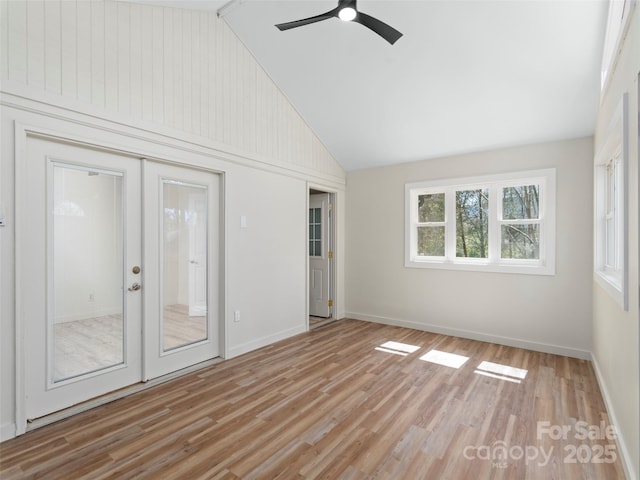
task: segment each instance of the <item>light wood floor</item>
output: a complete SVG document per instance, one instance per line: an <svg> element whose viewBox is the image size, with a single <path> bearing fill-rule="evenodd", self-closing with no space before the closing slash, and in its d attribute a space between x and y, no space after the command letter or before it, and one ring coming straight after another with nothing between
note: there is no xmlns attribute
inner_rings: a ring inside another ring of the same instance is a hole
<svg viewBox="0 0 640 480"><path fill-rule="evenodd" d="M189 309L188 305L177 304L164 306L164 349L167 350L203 340L207 338L207 333L206 316L189 316Z"/></svg>
<svg viewBox="0 0 640 480"><path fill-rule="evenodd" d="M309 316L309 327L311 330L322 327L335 321L337 320L332 317L327 318L321 317Z"/></svg>
<svg viewBox="0 0 640 480"><path fill-rule="evenodd" d="M121 314L97 317L54 324L54 376L55 380L62 380L122 363L123 359L123 327ZM164 311L163 347L167 350L199 341L206 338L207 334L206 316L189 316L188 305L177 304L165 306Z"/></svg>
<svg viewBox="0 0 640 480"><path fill-rule="evenodd" d="M576 421L592 425L609 424L590 362L400 328L350 320L343 320L183 377L26 434L0 445L0 478L95 479L159 478L164 479L355 479L378 478L398 480L431 479L563 479L623 479L620 460L606 464L600 450L619 455L613 440L576 440ZM554 440L537 429L538 421L572 429L565 440ZM519 453L539 451L553 452L545 465L541 456L527 462ZM509 453L501 458L483 459L488 449L499 453L502 445ZM571 457L571 448L581 451L580 457Z"/></svg>
<svg viewBox="0 0 640 480"><path fill-rule="evenodd" d="M123 333L122 316L117 314L77 320L54 324L54 380L62 380L122 363L124 358L123 351Z"/></svg>

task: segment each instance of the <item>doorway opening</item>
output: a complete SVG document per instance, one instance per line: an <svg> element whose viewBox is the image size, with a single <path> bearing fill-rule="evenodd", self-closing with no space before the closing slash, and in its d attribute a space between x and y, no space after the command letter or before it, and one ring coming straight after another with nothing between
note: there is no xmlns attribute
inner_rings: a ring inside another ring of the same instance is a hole
<svg viewBox="0 0 640 480"><path fill-rule="evenodd" d="M335 283L334 275L335 269L334 261L335 231L334 215L335 193L310 188L308 203L308 269L309 273L308 290L309 330L318 328L334 321L335 317L334 309Z"/></svg>

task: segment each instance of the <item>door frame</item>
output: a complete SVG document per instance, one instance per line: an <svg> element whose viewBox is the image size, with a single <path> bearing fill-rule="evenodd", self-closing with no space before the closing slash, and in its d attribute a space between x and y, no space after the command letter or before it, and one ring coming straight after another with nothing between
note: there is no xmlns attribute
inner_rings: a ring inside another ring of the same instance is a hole
<svg viewBox="0 0 640 480"><path fill-rule="evenodd" d="M227 289L226 246L227 242L226 187L226 172L200 164L174 158L160 156L156 153L141 152L142 148L130 147L111 141L115 137L120 141L126 140L129 136L103 129L90 127L96 132L96 137L87 137L31 124L26 124L16 120L14 124L14 207L15 229L14 284L14 300L15 316L14 320L15 376L15 429L16 437L29 431L26 412L26 376L25 361L26 349L24 334L24 316L21 299L27 289L22 278L23 264L24 226L20 220L27 213L23 211L23 200L28 192L26 187L28 154L27 145L29 137L35 137L54 142L71 144L83 148L96 149L141 160L146 159L193 169L204 170L220 176L219 247L219 326L220 358L228 357L227 298ZM146 145L167 148L174 156L179 150L186 158L196 152L146 138L142 140ZM91 408L114 400L113 392L70 407L64 410L75 410L67 416L77 413L77 405L90 404ZM54 412L55 421L65 417L59 412ZM140 346L140 353L144 356L143 341ZM175 378L175 373L166 376ZM159 383L154 381L149 387Z"/></svg>
<svg viewBox="0 0 640 480"><path fill-rule="evenodd" d="M329 194L329 204L332 205L329 216L329 233L328 237L333 257L330 261L329 286L329 296L333 302L331 316L326 320L337 320L337 313L339 309L337 292L339 291L337 287L337 257L339 259L337 227L338 221L336 220L338 213L337 203L338 201L338 190L326 187L327 186L307 182L306 197L305 222L305 252L306 256L305 265L306 272L305 305L305 317L306 331L310 331L309 314L310 286L309 275L310 271L309 254L309 221L310 195L313 193Z"/></svg>

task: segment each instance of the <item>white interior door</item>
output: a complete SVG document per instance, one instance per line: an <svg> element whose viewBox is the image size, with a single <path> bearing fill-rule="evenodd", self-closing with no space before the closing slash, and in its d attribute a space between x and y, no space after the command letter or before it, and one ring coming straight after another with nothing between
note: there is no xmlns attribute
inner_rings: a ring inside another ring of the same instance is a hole
<svg viewBox="0 0 640 480"><path fill-rule="evenodd" d="M140 165L137 159L33 137L28 137L26 163L18 167L22 172L16 191L21 213L21 240L17 289L23 340L25 407L26 419L33 419L137 382L141 380L141 292L135 285L140 283L139 267L141 259L141 228Z"/></svg>
<svg viewBox="0 0 640 480"><path fill-rule="evenodd" d="M309 206L309 315L327 318L331 317L330 292L330 242L329 221L330 209L329 204L330 194L310 194Z"/></svg>
<svg viewBox="0 0 640 480"><path fill-rule="evenodd" d="M145 161L144 166L145 254L145 294L144 379L151 379L215 357L220 355L219 245L219 175L174 165Z"/></svg>

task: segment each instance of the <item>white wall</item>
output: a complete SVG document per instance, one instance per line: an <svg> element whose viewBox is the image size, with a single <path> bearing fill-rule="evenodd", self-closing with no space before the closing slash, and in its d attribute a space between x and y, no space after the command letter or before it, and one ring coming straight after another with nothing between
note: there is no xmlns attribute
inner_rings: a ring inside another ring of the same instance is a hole
<svg viewBox="0 0 640 480"><path fill-rule="evenodd" d="M624 92L629 92L629 281L629 311L625 312L597 283L593 283L593 335L592 351L593 361L610 416L618 430L619 444L623 454L629 480L639 479L640 473L640 414L639 319L639 241L638 237L639 199L638 185L639 175L638 75L640 71L640 5L635 9L627 37L619 54L615 68L611 74L611 81L603 96L598 115L594 147L597 153L606 140L606 131Z"/></svg>
<svg viewBox="0 0 640 480"><path fill-rule="evenodd" d="M292 323L290 318L300 318L300 312L306 312L306 225L307 220L306 203L299 200L307 196L306 182L281 176L277 177L255 170L243 169L228 179L226 188L233 193L235 201L228 206L228 238L234 239L227 244L228 283L231 287L228 296L228 306L230 319L236 310L240 310L241 322L229 322L228 339L231 357L271 343L283 336L282 332L299 333L299 323ZM240 216L246 217L246 228L241 228Z"/></svg>
<svg viewBox="0 0 640 480"><path fill-rule="evenodd" d="M347 316L422 329L580 357L588 359L591 342L590 325L591 314L592 240L592 138L584 138L431 160L397 166L349 172L347 198L346 272ZM545 276L408 268L404 268L404 186L406 182L471 176L552 167L557 168L556 276Z"/></svg>
<svg viewBox="0 0 640 480"><path fill-rule="evenodd" d="M345 173L221 19L216 14L105 1L0 1L0 202L7 211L7 226L0 228L0 440L15 435L15 341L14 279L15 253L14 182L14 134L17 124L47 130L65 137L114 146L137 155L178 161L218 171L224 175L227 354L234 356L306 329L306 208L309 184L336 192L342 213L344 206ZM344 268L338 255L337 307L343 312ZM233 323L234 310L241 310L241 323ZM240 215L247 216L247 229L240 229ZM338 233L338 245L344 245L344 227Z"/></svg>

